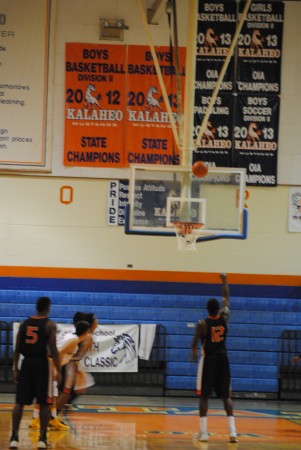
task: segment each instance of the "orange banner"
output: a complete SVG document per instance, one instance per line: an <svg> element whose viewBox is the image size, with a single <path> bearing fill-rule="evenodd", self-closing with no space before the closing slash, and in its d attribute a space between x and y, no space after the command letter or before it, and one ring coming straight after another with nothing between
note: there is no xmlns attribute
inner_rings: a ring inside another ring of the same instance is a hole
<svg viewBox="0 0 301 450"><path fill-rule="evenodd" d="M64 154L64 166L101 167L128 167L131 163L162 164L179 164L179 151L176 145L152 55L148 46L98 45L94 44L66 43L65 135ZM179 73L177 82L175 61L169 47L157 47L156 52L176 127L178 129L180 113L177 83L180 87L182 103L184 103L185 58L185 48L179 48Z"/></svg>
<svg viewBox="0 0 301 450"><path fill-rule="evenodd" d="M125 58L126 48L120 45L98 45L74 43L66 43L66 80L65 103L65 128L64 165L69 166L114 167L124 167L123 141L125 92L124 88L126 68Z"/></svg>
<svg viewBox="0 0 301 450"><path fill-rule="evenodd" d="M128 52L127 77L128 81L127 86L128 93L127 104L127 117L125 150L128 163L149 164L179 164L179 152L174 139L169 117L163 98L163 95L150 49L148 46L130 46ZM169 47L156 47L156 53L173 115L175 126L178 128L180 110L178 101L176 75L175 62ZM185 60L185 48L181 48L179 52L179 71L181 98L183 104L184 98Z"/></svg>

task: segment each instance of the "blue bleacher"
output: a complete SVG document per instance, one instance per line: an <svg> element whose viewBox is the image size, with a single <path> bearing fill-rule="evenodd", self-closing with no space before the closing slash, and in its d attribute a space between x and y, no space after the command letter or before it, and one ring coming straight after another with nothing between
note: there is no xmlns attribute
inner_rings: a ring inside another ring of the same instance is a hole
<svg viewBox="0 0 301 450"><path fill-rule="evenodd" d="M100 324L119 323L156 323L165 326L167 334L166 345L167 370L166 379L166 389L177 390L195 390L197 364L191 361L191 353L190 348L197 322L206 316L206 304L209 296L157 294L148 294L103 292L29 291L1 290L0 295L0 320L10 322L23 320L34 312L34 305L38 296L47 295L52 301L51 318L59 323L70 323L75 312L81 310L93 312L97 315ZM231 297L231 312L227 345L232 375L232 387L234 392L258 392L277 393L278 387L279 355L281 350L281 335L284 330L289 329L301 330L301 300L288 298L261 298Z"/></svg>

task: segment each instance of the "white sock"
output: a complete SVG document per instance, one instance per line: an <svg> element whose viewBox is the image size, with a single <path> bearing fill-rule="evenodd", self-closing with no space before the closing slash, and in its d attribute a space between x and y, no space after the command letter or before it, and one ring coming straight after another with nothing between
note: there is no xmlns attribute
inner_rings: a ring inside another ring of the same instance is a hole
<svg viewBox="0 0 301 450"><path fill-rule="evenodd" d="M236 434L235 420L234 416L228 416L229 433L233 433Z"/></svg>
<svg viewBox="0 0 301 450"><path fill-rule="evenodd" d="M34 419L39 418L40 414L40 412L39 407L34 407L33 413L33 417Z"/></svg>
<svg viewBox="0 0 301 450"><path fill-rule="evenodd" d="M202 433L207 433L207 417L200 417L200 429Z"/></svg>
<svg viewBox="0 0 301 450"><path fill-rule="evenodd" d="M57 416L57 412L56 408L51 408L50 412L51 414L51 418L56 418Z"/></svg>

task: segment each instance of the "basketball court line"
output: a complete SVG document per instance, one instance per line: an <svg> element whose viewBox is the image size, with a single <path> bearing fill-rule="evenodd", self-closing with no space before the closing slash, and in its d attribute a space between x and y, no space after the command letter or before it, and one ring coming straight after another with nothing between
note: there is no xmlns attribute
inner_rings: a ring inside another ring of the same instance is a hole
<svg viewBox="0 0 301 450"><path fill-rule="evenodd" d="M179 449L184 450L198 448L205 450L227 450L239 448L245 450L261 449L268 450L300 450L301 423L301 412L294 411L296 404L282 411L281 408L268 409L264 403L262 408L258 407L254 408L243 407L235 412L239 443L235 444L228 443L227 422L224 411L219 408L210 408L208 413L209 443L200 443L192 438L199 429L199 422L197 400L195 406L184 406L178 405L166 406L155 406L145 398L143 405L122 404L122 397L118 405L101 404L101 396L99 404L82 404L76 405L76 410L66 411L64 415L64 420L70 427L70 431L48 431L48 438L51 448L61 450L76 450L105 449L136 450ZM20 429L20 448L27 450L36 447L39 433L29 429L32 407L26 407ZM10 432L11 412L14 405L10 403L0 403L0 449L7 448ZM180 405L182 399L177 399Z"/></svg>

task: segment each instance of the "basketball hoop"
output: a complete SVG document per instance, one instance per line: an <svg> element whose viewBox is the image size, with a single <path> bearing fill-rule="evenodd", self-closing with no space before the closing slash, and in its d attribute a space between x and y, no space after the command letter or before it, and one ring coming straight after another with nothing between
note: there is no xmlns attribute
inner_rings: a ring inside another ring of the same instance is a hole
<svg viewBox="0 0 301 450"><path fill-rule="evenodd" d="M178 243L177 250L180 251L195 251L197 250L196 246L196 242L199 236L200 236L199 229L205 225L202 223L194 223L182 222L176 221L178 222L172 222L173 227L174 226L177 239L177 245Z"/></svg>

